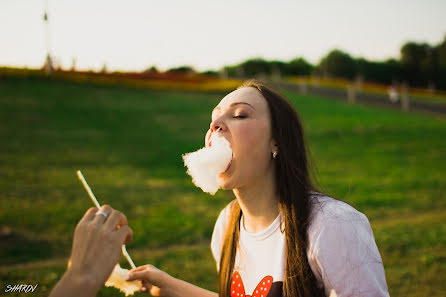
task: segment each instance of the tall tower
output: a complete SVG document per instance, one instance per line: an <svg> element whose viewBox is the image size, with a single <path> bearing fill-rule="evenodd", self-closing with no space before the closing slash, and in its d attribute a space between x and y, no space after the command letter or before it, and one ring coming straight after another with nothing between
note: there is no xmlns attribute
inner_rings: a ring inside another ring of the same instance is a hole
<svg viewBox="0 0 446 297"><path fill-rule="evenodd" d="M51 56L50 33L49 35L48 11L48 0L44 0L44 6L45 4L44 11L44 16L43 14L45 40L46 52L47 53L45 62L44 67L43 67L47 74L51 75L53 71L53 64Z"/></svg>

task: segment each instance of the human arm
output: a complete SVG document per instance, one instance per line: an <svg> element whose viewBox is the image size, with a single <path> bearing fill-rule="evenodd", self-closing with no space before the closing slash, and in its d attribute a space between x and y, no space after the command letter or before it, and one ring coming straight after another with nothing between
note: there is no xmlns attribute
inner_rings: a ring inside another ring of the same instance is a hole
<svg viewBox="0 0 446 297"><path fill-rule="evenodd" d="M126 217L120 212L115 210L109 206L105 205L100 209L108 214L106 219L103 215L95 215L98 209L94 208L89 209L77 225L74 234L71 256L71 264L63 276L50 293L50 297L77 297L81 294L86 297L90 297L95 296L100 287L104 284L120 257L122 244L131 240L132 236L132 230L128 227Z"/></svg>
<svg viewBox="0 0 446 297"><path fill-rule="evenodd" d="M130 271L130 276L129 280L142 279L143 287L154 296L167 296L172 297L179 296L186 297L190 296L207 297L218 297L217 293L209 291L171 276L165 272L158 269L152 265L147 265L136 268ZM229 213L229 207L225 207L220 213L216 222L212 236L211 243L211 249L217 265L217 272L219 269L219 264L218 266L220 256L224 230L226 225L226 221Z"/></svg>
<svg viewBox="0 0 446 297"><path fill-rule="evenodd" d="M60 279L52 290L49 297L78 297L81 291L84 297L91 297L95 296L99 288L96 283L92 279L85 275L80 274L68 269L64 274L62 278Z"/></svg>
<svg viewBox="0 0 446 297"><path fill-rule="evenodd" d="M217 293L209 291L184 281L171 276L165 272L160 270L152 265L147 265L136 268L130 271L130 276L129 280L141 279L144 287L152 296L173 297L179 296L184 297L218 297ZM212 237L211 244L212 253L215 259L219 259L220 255L222 232L222 221L226 212L222 211L217 220ZM217 271L218 269L218 260L217 263Z"/></svg>
<svg viewBox="0 0 446 297"><path fill-rule="evenodd" d="M217 293L204 289L182 280L175 278L151 265L145 265L130 271L129 281L140 279L142 281L143 285L151 295L163 297L218 297Z"/></svg>

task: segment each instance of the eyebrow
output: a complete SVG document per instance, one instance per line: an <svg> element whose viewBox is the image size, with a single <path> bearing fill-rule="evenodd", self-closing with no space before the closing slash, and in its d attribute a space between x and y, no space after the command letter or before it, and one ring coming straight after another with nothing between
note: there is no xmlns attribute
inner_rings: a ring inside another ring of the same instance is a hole
<svg viewBox="0 0 446 297"><path fill-rule="evenodd" d="M254 106L253 106L250 104L246 102L234 102L230 104L229 107L236 106L234 105L244 104L249 106L255 110ZM216 107L211 111L214 112L216 110L222 109L218 106Z"/></svg>

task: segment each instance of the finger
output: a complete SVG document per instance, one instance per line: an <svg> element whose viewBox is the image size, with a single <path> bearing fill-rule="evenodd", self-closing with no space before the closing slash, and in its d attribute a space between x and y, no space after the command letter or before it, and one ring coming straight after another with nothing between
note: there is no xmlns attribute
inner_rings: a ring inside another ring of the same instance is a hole
<svg viewBox="0 0 446 297"><path fill-rule="evenodd" d="M140 280L144 281L145 273L144 271L134 271L130 270L129 277L128 276L127 281Z"/></svg>
<svg viewBox="0 0 446 297"><path fill-rule="evenodd" d="M143 280L142 283L141 293L142 292L149 292L151 290L152 286L149 282Z"/></svg>
<svg viewBox="0 0 446 297"><path fill-rule="evenodd" d="M139 292L147 292L148 291L146 287L144 286L142 286Z"/></svg>
<svg viewBox="0 0 446 297"><path fill-rule="evenodd" d="M83 222L87 222L93 220L95 216L95 213L99 210L93 206L86 211L84 215L80 221Z"/></svg>
<svg viewBox="0 0 446 297"><path fill-rule="evenodd" d="M126 225L128 224L126 216L119 211L116 210L112 212L107 219L104 225L104 228L107 228L105 229L111 231L115 230L117 225L122 226L122 225Z"/></svg>
<svg viewBox="0 0 446 297"><path fill-rule="evenodd" d="M118 234L119 240L121 243L122 244L130 243L133 237L133 232L131 228L127 225L123 226L120 229L115 231Z"/></svg>
<svg viewBox="0 0 446 297"><path fill-rule="evenodd" d="M149 264L141 266L140 266L136 268L130 270L129 272L136 272L146 270L146 268L147 268L151 265Z"/></svg>
<svg viewBox="0 0 446 297"><path fill-rule="evenodd" d="M140 280L151 283L152 285L153 281L150 271L146 270L145 271L131 272L129 276L128 281L136 280Z"/></svg>
<svg viewBox="0 0 446 297"><path fill-rule="evenodd" d="M112 209L109 205L104 205L98 210L104 212L107 214L107 218L102 215L96 213L95 216L95 217L92 221L93 224L97 224L99 225L104 223L108 218L113 211L113 207Z"/></svg>
<svg viewBox="0 0 446 297"><path fill-rule="evenodd" d="M145 280L142 280L142 284L145 288L146 286L146 289L150 290L152 286L153 285Z"/></svg>

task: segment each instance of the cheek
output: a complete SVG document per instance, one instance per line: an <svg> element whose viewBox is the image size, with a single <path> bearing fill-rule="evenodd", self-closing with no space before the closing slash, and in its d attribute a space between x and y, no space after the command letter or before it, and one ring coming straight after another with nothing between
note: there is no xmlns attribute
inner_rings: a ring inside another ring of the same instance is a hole
<svg viewBox="0 0 446 297"><path fill-rule="evenodd" d="M267 144L268 137L269 133L268 127L264 127L261 125L253 124L245 125L239 129L239 141L240 147L246 155L244 156L247 157L258 158L263 157L265 148L265 144Z"/></svg>

